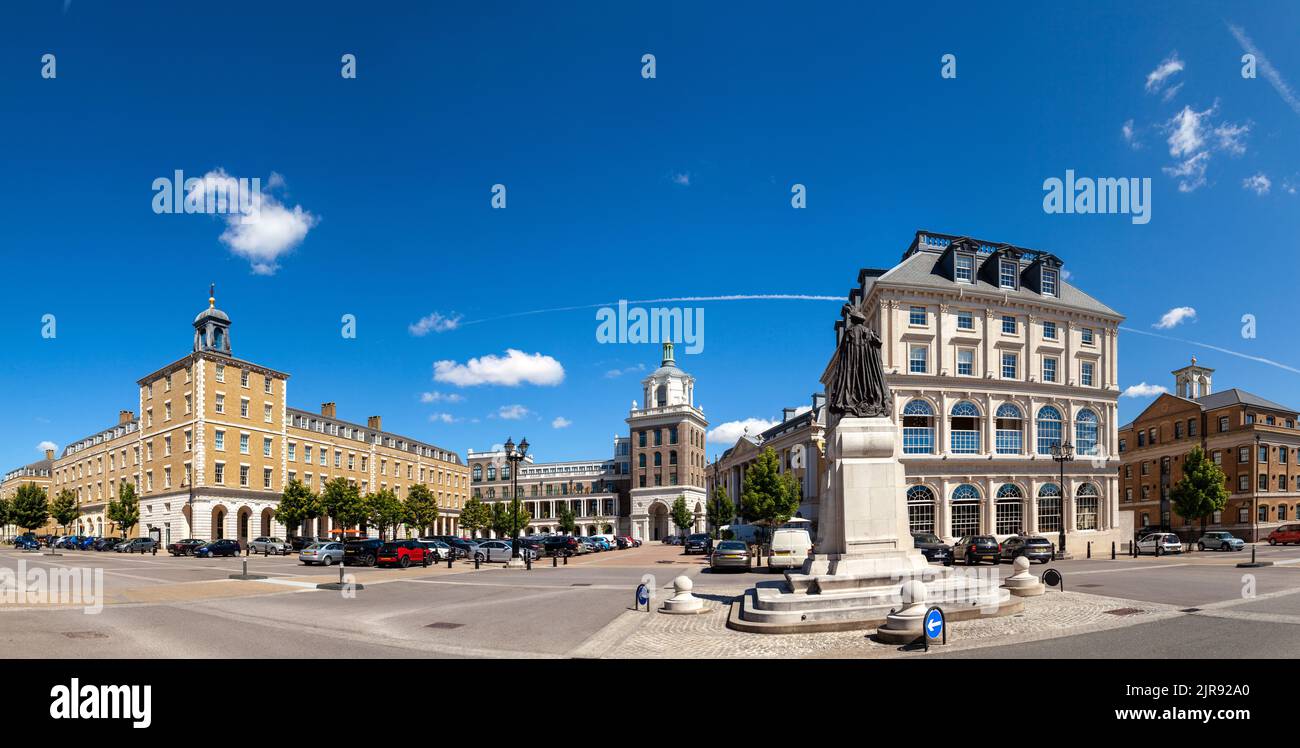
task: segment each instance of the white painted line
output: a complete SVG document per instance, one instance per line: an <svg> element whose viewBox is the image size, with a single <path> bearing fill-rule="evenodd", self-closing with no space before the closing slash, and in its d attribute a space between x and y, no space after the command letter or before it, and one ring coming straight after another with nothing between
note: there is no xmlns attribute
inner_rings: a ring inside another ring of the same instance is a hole
<svg viewBox="0 0 1300 748"><path fill-rule="evenodd" d="M1162 570L1164 569L1193 565L1188 562L1172 564L1157 564L1146 566L1134 566L1111 569L1106 569L1086 571L1073 571L1067 573L1071 576L1112 573L1132 571Z"/></svg>

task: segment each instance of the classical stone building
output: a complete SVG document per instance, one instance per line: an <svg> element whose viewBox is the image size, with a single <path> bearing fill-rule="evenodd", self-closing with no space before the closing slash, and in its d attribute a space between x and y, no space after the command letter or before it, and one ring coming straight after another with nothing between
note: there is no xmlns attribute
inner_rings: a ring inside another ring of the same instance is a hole
<svg viewBox="0 0 1300 748"><path fill-rule="evenodd" d="M1300 417L1296 410L1238 389L1213 391L1213 371L1192 359L1191 364L1174 371L1176 393L1159 395L1135 420L1118 429L1120 497L1120 508L1130 528L1164 527L1179 533L1188 541L1199 535L1201 521L1179 516L1171 501L1171 490L1182 478L1186 456L1194 446L1200 446L1208 457L1223 470L1230 497L1225 508L1207 519L1206 530L1226 530L1246 540L1263 539L1278 525L1296 521L1300 508Z"/></svg>
<svg viewBox="0 0 1300 748"><path fill-rule="evenodd" d="M801 486L801 502L795 516L810 521L814 538L816 534L822 482L825 467L823 453L825 434L825 397L823 393L814 393L811 399L812 405L801 408L784 408L780 422L761 432L754 434L745 433L709 465L706 471L706 486L709 496L721 485L739 510L746 471L766 449L771 448L778 454L781 472L793 471Z"/></svg>
<svg viewBox="0 0 1300 748"><path fill-rule="evenodd" d="M384 431L377 415L363 425L338 419L334 403L325 403L318 413L288 407L288 374L232 355L229 317L211 303L194 320L193 352L139 379L138 412L122 410L117 425L69 444L51 466L50 496L66 488L73 491L82 505L81 532L98 535L115 532L104 511L125 481L135 485L140 498L140 518L135 534L155 533L165 542L186 537L247 539L261 535L325 534L331 530L323 517L312 526L285 528L273 517L286 482L297 478L318 492L329 479L343 477L364 493L389 487L403 499L412 485L424 483L434 495L440 514L437 531L454 532L460 507L469 495L469 471L458 454L431 444Z"/></svg>
<svg viewBox="0 0 1300 748"><path fill-rule="evenodd" d="M576 535L590 535L619 532L626 534L629 474L627 466L628 442L627 437L614 437L614 457L601 460L585 460L537 463L530 454L518 465L517 487L519 499L531 518L529 524L520 530L524 534L563 533L558 524L558 515L565 505L571 510L578 525ZM470 471L472 496L490 504L509 501L512 482L511 467L503 451L471 452L466 456ZM479 533L491 537L496 534L489 530Z"/></svg>
<svg viewBox="0 0 1300 748"><path fill-rule="evenodd" d="M1082 551L1085 541L1103 544L1120 538L1116 446L1118 330L1122 315L1065 281L1063 261L1055 254L966 237L918 232L899 263L890 269L863 269L850 296L883 340L881 353L900 436L899 449L909 485L907 493L910 528L952 539L973 533L1003 537L1022 531L1056 538L1064 526L1068 552ZM1078 456L1064 465L1064 483L1050 448L1064 441L1072 443Z"/></svg>
<svg viewBox="0 0 1300 748"><path fill-rule="evenodd" d="M45 459L16 468L5 473L0 481L0 500L7 501L13 499L21 485L31 483L45 491L49 499L49 488L51 484L50 469L54 456L54 450L45 450ZM6 538L23 530L11 524L0 525L0 536ZM39 532L50 532L56 529L51 520L42 528L35 530Z"/></svg>

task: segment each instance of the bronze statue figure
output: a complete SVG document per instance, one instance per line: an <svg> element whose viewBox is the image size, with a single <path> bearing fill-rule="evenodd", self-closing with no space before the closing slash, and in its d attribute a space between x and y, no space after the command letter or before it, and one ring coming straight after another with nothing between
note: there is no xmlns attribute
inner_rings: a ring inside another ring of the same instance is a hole
<svg viewBox="0 0 1300 748"><path fill-rule="evenodd" d="M845 327L837 348L821 379L826 388L827 404L831 414L850 417L892 417L891 393L886 383L880 352L882 340L866 323L866 317L860 309L850 304L845 304L841 312L845 315Z"/></svg>

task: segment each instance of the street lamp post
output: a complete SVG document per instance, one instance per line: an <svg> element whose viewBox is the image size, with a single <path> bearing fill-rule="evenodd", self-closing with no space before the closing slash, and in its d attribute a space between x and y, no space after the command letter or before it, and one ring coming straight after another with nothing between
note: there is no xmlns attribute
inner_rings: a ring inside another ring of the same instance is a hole
<svg viewBox="0 0 1300 748"><path fill-rule="evenodd" d="M1258 521L1259 517L1258 506L1258 494L1259 490L1258 475L1258 470L1256 474L1251 476L1252 485L1252 544L1258 543ZM1261 435L1255 434L1255 442L1256 446L1254 460L1258 462L1261 442Z"/></svg>
<svg viewBox="0 0 1300 748"><path fill-rule="evenodd" d="M1061 510L1059 538L1059 556L1064 557L1066 549L1065 504L1067 493L1064 481L1064 467L1066 462L1073 461L1075 456L1074 446L1068 442L1059 442L1050 446L1051 458L1058 463L1060 480L1059 488L1062 505Z"/></svg>
<svg viewBox="0 0 1300 748"><path fill-rule="evenodd" d="M507 566L520 567L524 565L520 555L519 524L519 503L517 486L518 466L526 456L529 445L525 437L519 444L517 448L512 439L509 436L504 446L505 454L511 469L511 523L512 531L511 558Z"/></svg>

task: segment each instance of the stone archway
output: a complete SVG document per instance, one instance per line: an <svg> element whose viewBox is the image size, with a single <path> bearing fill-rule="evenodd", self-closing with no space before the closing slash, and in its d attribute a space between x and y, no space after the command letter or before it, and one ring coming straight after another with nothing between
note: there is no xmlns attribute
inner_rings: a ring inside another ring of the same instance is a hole
<svg viewBox="0 0 1300 748"><path fill-rule="evenodd" d="M649 517L650 539L656 541L664 539L669 533L669 524L670 524L668 507L664 503L656 501L650 507L648 513Z"/></svg>
<svg viewBox="0 0 1300 748"><path fill-rule="evenodd" d="M237 538L242 544L247 543L250 538L250 530L252 511L249 507L245 506L239 509L237 515Z"/></svg>
<svg viewBox="0 0 1300 748"><path fill-rule="evenodd" d="M273 509L266 508L261 512L260 536L271 536L272 532L274 513Z"/></svg>
<svg viewBox="0 0 1300 748"><path fill-rule="evenodd" d="M211 540L218 540L226 538L225 529L225 521L229 511L222 505L219 504L212 509L211 520Z"/></svg>

